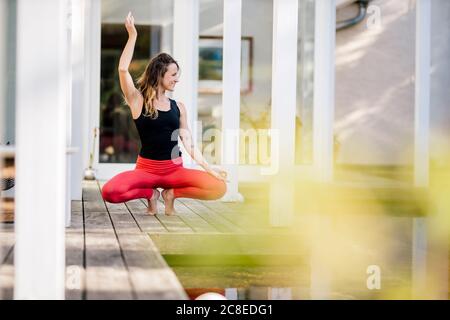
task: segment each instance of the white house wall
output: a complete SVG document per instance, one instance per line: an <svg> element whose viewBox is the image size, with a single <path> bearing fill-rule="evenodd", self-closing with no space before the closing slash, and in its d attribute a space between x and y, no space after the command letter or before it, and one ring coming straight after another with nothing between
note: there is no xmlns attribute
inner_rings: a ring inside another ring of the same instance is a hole
<svg viewBox="0 0 450 320"><path fill-rule="evenodd" d="M129 0L125 1L117 0L102 0L102 22L107 23L123 23L128 12L131 11L135 19L136 24L159 24L164 25L168 23L173 23L173 0Z"/></svg>
<svg viewBox="0 0 450 320"><path fill-rule="evenodd" d="M336 104L335 133L342 144L337 159L339 163L387 165L412 165L414 138L414 86L415 64L415 1L405 0L373 0L370 5L379 10L381 21L380 28L370 24L374 17L374 11L369 12L369 25L367 19L358 25L337 33L336 68ZM445 0L432 0L432 24L431 35L432 39L431 118L431 159L436 158L443 147L450 151L449 137L450 131L450 108L448 108L449 94L448 90L450 63L448 58L450 54L449 41L450 2ZM349 8L338 11L338 20L346 18L355 14L356 8Z"/></svg>
<svg viewBox="0 0 450 320"><path fill-rule="evenodd" d="M413 157L414 103L415 40L415 8L410 0L375 0L370 4L379 8L381 15L380 27L367 28L367 20L351 28L337 32L336 43L336 100L335 133L341 144L340 152L337 157L338 163L373 164L412 164ZM338 15L338 21L342 18L343 12Z"/></svg>

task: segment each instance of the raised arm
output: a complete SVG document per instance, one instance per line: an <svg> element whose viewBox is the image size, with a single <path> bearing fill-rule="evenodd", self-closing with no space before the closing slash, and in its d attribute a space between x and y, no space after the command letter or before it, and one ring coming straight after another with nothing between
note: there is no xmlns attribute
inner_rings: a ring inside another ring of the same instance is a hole
<svg viewBox="0 0 450 320"><path fill-rule="evenodd" d="M127 30L129 37L124 49L120 58L118 67L120 84L121 89L125 97L127 103L131 109L132 114L133 118L139 117L141 110L142 106L143 98L140 92L136 88L133 81L128 69L132 59L135 45L137 37L137 33L136 29L134 25L134 18L130 13L126 16L125 26Z"/></svg>

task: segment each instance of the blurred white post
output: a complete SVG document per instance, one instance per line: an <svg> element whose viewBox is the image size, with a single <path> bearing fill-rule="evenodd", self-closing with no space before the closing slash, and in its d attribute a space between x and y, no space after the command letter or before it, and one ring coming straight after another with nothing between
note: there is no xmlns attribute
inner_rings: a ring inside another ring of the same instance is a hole
<svg viewBox="0 0 450 320"><path fill-rule="evenodd" d="M72 138L71 145L79 150L71 156L71 166L70 170L71 179L70 183L71 189L71 200L82 200L83 163L82 152L81 152L83 141L83 116L85 112L83 105L86 97L85 92L85 48L84 44L85 38L85 0L76 0L72 2L72 40L71 44L72 52L72 89L71 132Z"/></svg>
<svg viewBox="0 0 450 320"><path fill-rule="evenodd" d="M64 217L66 189L66 126L68 85L69 79L67 72L68 57L67 22L68 2L57 0L20 0L18 4L17 59L16 153L16 186L15 229L16 233L15 260L15 278L14 299L63 299L65 286L65 236Z"/></svg>
<svg viewBox="0 0 450 320"><path fill-rule="evenodd" d="M223 64L222 117L221 140L221 161L223 168L227 171L228 175L227 191L221 201L243 201L243 197L238 191L239 139L240 118L241 58L241 30L242 0L226 0L222 2L224 6L223 27Z"/></svg>
<svg viewBox="0 0 450 320"><path fill-rule="evenodd" d="M4 97L5 97L6 93L6 83L7 79L6 74L6 51L7 45L6 41L7 37L7 16L8 8L6 0L0 0L0 129L0 143L6 143L3 141L4 129L4 119L5 105L6 101ZM0 170L2 164L0 161ZM0 174L1 176L1 169Z"/></svg>
<svg viewBox="0 0 450 320"><path fill-rule="evenodd" d="M333 130L334 120L335 96L335 53L336 21L336 0L316 0L315 5L315 19L314 74L314 98L313 131L313 158L316 176L319 181L326 182L331 182L333 175L333 160L334 138Z"/></svg>
<svg viewBox="0 0 450 320"><path fill-rule="evenodd" d="M68 85L66 99L67 97L66 129L66 185L65 224L66 228L70 226L71 218L71 195L72 191L71 184L71 168L72 164L71 160L72 154L71 148L72 142L72 76L72 0L63 0L67 2L67 9L68 11L66 16L67 44L68 49L67 56L68 62L66 66L66 73L68 78L67 87ZM79 0L74 0L75 3Z"/></svg>
<svg viewBox="0 0 450 320"><path fill-rule="evenodd" d="M84 35L84 63L85 73L83 85L84 90L83 103L82 122L81 126L82 130L82 152L83 170L89 167L89 156L92 151L94 141L93 136L94 128L99 127L100 109L100 79L101 47L101 0L90 0L85 2L85 8L84 12L85 16L84 27L86 31ZM93 157L93 168L98 164L99 144L96 142Z"/></svg>
<svg viewBox="0 0 450 320"><path fill-rule="evenodd" d="M3 145L5 143L3 138L4 136L4 131L5 121L4 117L5 113L5 107L6 99L4 98L6 95L6 82L7 78L6 73L6 55L7 41L6 43L7 35L7 24L6 26L7 18L7 4L6 0L0 0L0 141ZM3 159L3 155L1 149L2 146L0 144L0 180L2 176ZM0 256L2 253L3 247L0 246ZM0 206L0 214L2 214L2 209ZM2 294L0 291L0 299L2 299ZM2 227L0 224L0 230Z"/></svg>
<svg viewBox="0 0 450 320"><path fill-rule="evenodd" d="M431 30L431 7L430 0L418 0L416 3L416 60L415 83L415 134L414 171L415 185L419 187L427 187L429 178L429 123L430 101L430 76L431 54L430 44Z"/></svg>
<svg viewBox="0 0 450 320"><path fill-rule="evenodd" d="M270 191L270 217L271 225L278 226L289 226L294 216L294 195L295 177L292 173L295 165L295 129L296 107L297 59L298 27L298 0L274 0L273 15L273 38L272 61L272 86L271 129L277 132L278 139L271 139L271 161L278 161L279 171L271 182Z"/></svg>
<svg viewBox="0 0 450 320"><path fill-rule="evenodd" d="M198 61L199 17L199 0L174 0L174 15L173 38L173 57L179 64L181 72L180 82L176 86L173 99L178 100L184 103L187 109L188 119L188 124L191 130L194 144L197 144L197 121L198 117L197 104L198 80ZM186 167L193 167L194 163L187 153L181 143L183 157L183 161Z"/></svg>
<svg viewBox="0 0 450 320"><path fill-rule="evenodd" d="M314 51L314 98L313 131L313 157L316 180L323 182L331 182L333 177L333 147L334 143L333 132L335 97L335 49L336 27L336 0L315 0L315 28ZM330 263L324 248L332 244L330 236L333 232L331 218L323 215L319 211L313 218L315 235L311 242L311 273L310 277L311 289L310 295L312 299L328 299L330 294L332 272L329 267Z"/></svg>
<svg viewBox="0 0 450 320"><path fill-rule="evenodd" d="M416 187L428 187L429 179L429 123L430 101L430 81L431 47L430 41L431 35L431 5L430 0L417 0L416 5L416 60L415 83L415 130L414 173L414 182ZM425 218L413 218L413 227L412 280L413 298L422 298L427 292L427 223Z"/></svg>

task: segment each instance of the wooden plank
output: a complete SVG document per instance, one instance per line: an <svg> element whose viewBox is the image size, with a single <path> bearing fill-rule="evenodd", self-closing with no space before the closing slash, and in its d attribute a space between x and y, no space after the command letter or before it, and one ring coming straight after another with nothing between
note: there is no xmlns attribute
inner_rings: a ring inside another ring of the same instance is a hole
<svg viewBox="0 0 450 320"><path fill-rule="evenodd" d="M110 212L109 214L111 219L113 223L114 231L118 234L137 234L142 232L136 222L127 209L126 212Z"/></svg>
<svg viewBox="0 0 450 320"><path fill-rule="evenodd" d="M85 215L86 285L86 299L131 299L134 297L131 284L129 279L129 275L122 257L122 253L108 213L102 199L104 209L96 212L89 211L92 208L101 208L101 206L89 206L87 205L99 199L100 191L98 184L84 181L83 186L83 199L90 199L83 202Z"/></svg>
<svg viewBox="0 0 450 320"><path fill-rule="evenodd" d="M243 212L256 211L264 209L268 212L268 207L269 203L266 197L263 196L259 197L255 197L254 199L241 203L233 202L235 203L229 202L224 202L215 200L211 201L203 201L202 203L206 206L211 208L215 211L222 214L226 214L231 213L236 214L236 213L240 214Z"/></svg>
<svg viewBox="0 0 450 320"><path fill-rule="evenodd" d="M236 234L232 233L210 234L179 234L169 233L167 234L150 235L150 237L163 255L214 255L218 256L223 255L292 255L297 254L305 255L308 251L308 246L305 240L295 243L295 239L299 239L298 235L290 234Z"/></svg>
<svg viewBox="0 0 450 320"><path fill-rule="evenodd" d="M119 238L127 265L129 270L131 280L138 299L186 299L186 295L181 284L172 270L167 265L154 244L151 247L151 240L147 235L141 234L119 234Z"/></svg>
<svg viewBox="0 0 450 320"><path fill-rule="evenodd" d="M244 231L239 227L202 204L203 202L192 199L182 198L184 199L177 199L179 202L189 208L221 232L243 233Z"/></svg>
<svg viewBox="0 0 450 320"><path fill-rule="evenodd" d="M220 232L219 230L205 220L190 209L175 199L175 209L177 213L181 220L182 220L196 232L199 233L216 233Z"/></svg>
<svg viewBox="0 0 450 320"><path fill-rule="evenodd" d="M128 209L125 203L110 203L102 200L102 202L104 202L107 208L108 212L120 212L118 213L128 212ZM106 181L101 180L103 181L98 181L98 187L100 192L106 182Z"/></svg>
<svg viewBox="0 0 450 320"><path fill-rule="evenodd" d="M114 228L117 235L134 290L138 299L186 299L186 295L182 287L174 273L167 265L156 247L148 236L142 233L132 216L128 213L119 213L110 213Z"/></svg>
<svg viewBox="0 0 450 320"><path fill-rule="evenodd" d="M83 206L82 200L72 200L71 203L71 212L74 213L78 213L82 212Z"/></svg>
<svg viewBox="0 0 450 320"><path fill-rule="evenodd" d="M12 300L14 295L14 247L11 247L6 256L4 261L0 266L0 299L7 300Z"/></svg>
<svg viewBox="0 0 450 320"><path fill-rule="evenodd" d="M14 238L14 225L0 225L0 300L9 300L13 299L14 277L14 266L13 264L14 258L13 259L15 236Z"/></svg>
<svg viewBox="0 0 450 320"><path fill-rule="evenodd" d="M105 202L108 212L127 213L129 213L129 211L125 203L113 203Z"/></svg>
<svg viewBox="0 0 450 320"><path fill-rule="evenodd" d="M131 204L127 203L121 204L106 204L112 224L113 229L117 238L124 260L124 262L129 274L129 278L134 291L134 297L141 299L185 299L186 295L181 285L173 272L167 265L157 249L153 244L148 236L142 233L141 229L131 211L130 208L138 209L136 204L141 201L131 201ZM139 212L145 214L146 218L141 215L142 220L148 221L148 218L156 218L147 214L145 205L145 212ZM100 188L103 183L99 183Z"/></svg>
<svg viewBox="0 0 450 320"><path fill-rule="evenodd" d="M101 194L101 190L99 184L95 181L83 180L83 204L85 212L106 212L106 206Z"/></svg>
<svg viewBox="0 0 450 320"><path fill-rule="evenodd" d="M137 199L130 201L126 202L126 205L132 215L137 222L141 230L142 231L148 233L166 233L169 231L165 227L156 217L157 216L152 216L147 213L147 207L141 199Z"/></svg>
<svg viewBox="0 0 450 320"><path fill-rule="evenodd" d="M115 212L119 212L119 213L127 211L131 213L132 216L136 221L138 225L142 232L159 233L163 233L168 232L167 230L155 216L152 216L147 213L147 208L143 199L135 199L124 203L113 204L105 202L107 208L110 213ZM99 188L102 188L107 181L101 180L103 181L98 181Z"/></svg>
<svg viewBox="0 0 450 320"><path fill-rule="evenodd" d="M105 212L106 208L105 203L102 201L104 200L95 200L91 201L85 201L83 205L84 205L84 207L85 211L90 212Z"/></svg>
<svg viewBox="0 0 450 320"><path fill-rule="evenodd" d="M202 201L203 204L209 208L213 209L215 212L223 214L224 213L235 213L240 209L242 208L242 205L238 205L233 207L229 206L228 203L225 203L220 201L216 201L212 200L213 201Z"/></svg>
<svg viewBox="0 0 450 320"><path fill-rule="evenodd" d="M229 202L211 201L209 202L217 203L215 202L220 203L224 206L227 207L228 210L224 210L224 212L238 212L246 203Z"/></svg>
<svg viewBox="0 0 450 320"><path fill-rule="evenodd" d="M167 216L164 214L159 214L161 215L157 215L157 217L162 224L166 227L169 232L178 233L192 233L194 232L192 228L188 225L176 215L171 216Z"/></svg>
<svg viewBox="0 0 450 320"><path fill-rule="evenodd" d="M97 181L93 181L85 180L83 182L83 193L82 191L83 202L88 201L90 201L103 200L101 194Z"/></svg>
<svg viewBox="0 0 450 320"><path fill-rule="evenodd" d="M14 236L14 225L10 224L0 224L0 264L4 261L10 250L13 247L15 239Z"/></svg>
<svg viewBox="0 0 450 320"><path fill-rule="evenodd" d="M260 232L264 229L266 229L270 226L268 210L268 203L266 207L263 203L253 203L241 204L231 207L222 202L216 201L202 201L202 204L231 222L249 232Z"/></svg>
<svg viewBox="0 0 450 320"><path fill-rule="evenodd" d="M193 229L189 226L177 215L168 216L163 213L165 209L163 200L160 197L160 201L157 202L158 212L157 216L156 217L165 227L169 232L190 233L194 233Z"/></svg>
<svg viewBox="0 0 450 320"><path fill-rule="evenodd" d="M84 250L84 226L83 211L76 211L79 209L78 202L82 205L82 201L72 201L72 206L71 223L70 227L66 228L66 287L65 298L68 300L79 300L84 298L85 286Z"/></svg>

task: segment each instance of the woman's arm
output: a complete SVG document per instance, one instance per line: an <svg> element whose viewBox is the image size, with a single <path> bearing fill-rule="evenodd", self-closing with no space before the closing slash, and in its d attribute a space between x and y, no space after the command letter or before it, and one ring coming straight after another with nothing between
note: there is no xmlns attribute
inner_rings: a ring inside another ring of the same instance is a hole
<svg viewBox="0 0 450 320"><path fill-rule="evenodd" d="M178 101L177 104L180 110L180 137L182 141L185 148L191 157L193 159L203 168L209 173L215 177L221 180L226 181L226 177L227 175L225 171L220 169L214 169L210 167L203 157L200 151L196 148L192 139L192 134L188 126L186 109L183 103Z"/></svg>
<svg viewBox="0 0 450 320"><path fill-rule="evenodd" d="M130 106L133 118L137 118L141 111L142 97L140 93L136 88L134 84L133 80L128 70L130 64L132 59L135 45L137 37L137 33L136 29L134 25L134 18L130 12L126 18L125 26L127 30L129 37L124 49L121 55L118 68L120 85L122 91L125 97L127 104Z"/></svg>

